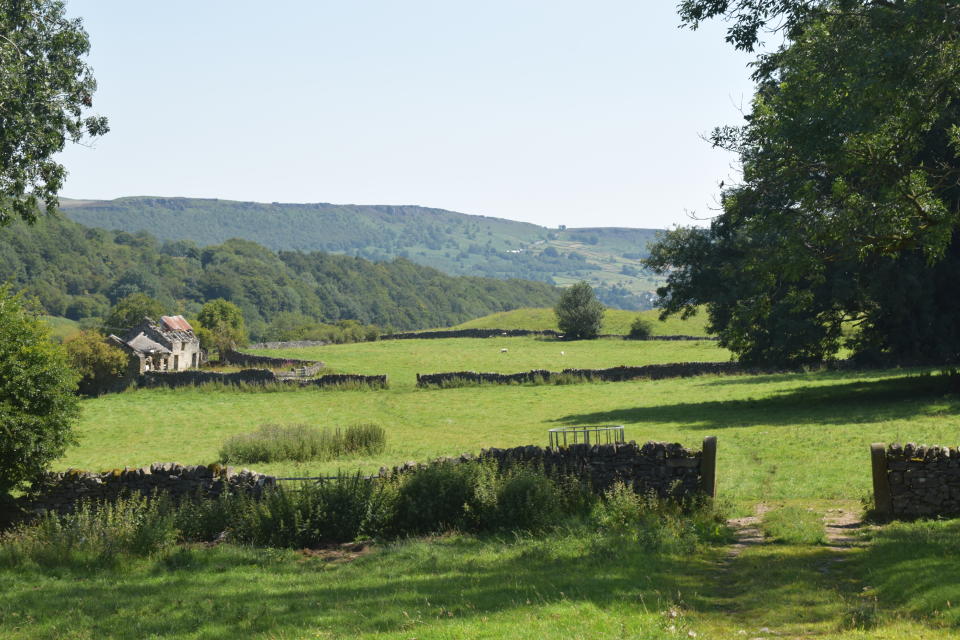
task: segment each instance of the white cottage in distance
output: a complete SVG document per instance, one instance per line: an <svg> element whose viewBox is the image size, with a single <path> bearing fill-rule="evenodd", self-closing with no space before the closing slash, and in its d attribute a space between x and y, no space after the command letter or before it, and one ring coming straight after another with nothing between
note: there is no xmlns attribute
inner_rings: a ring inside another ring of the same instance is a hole
<svg viewBox="0 0 960 640"><path fill-rule="evenodd" d="M131 357L131 371L137 364L138 373L149 371L181 371L198 367L204 360L204 355L200 348L200 343L191 326L182 315L175 316L162 316L159 324L146 316L141 324L129 330L122 339L114 334L109 336L108 341L126 351Z"/></svg>

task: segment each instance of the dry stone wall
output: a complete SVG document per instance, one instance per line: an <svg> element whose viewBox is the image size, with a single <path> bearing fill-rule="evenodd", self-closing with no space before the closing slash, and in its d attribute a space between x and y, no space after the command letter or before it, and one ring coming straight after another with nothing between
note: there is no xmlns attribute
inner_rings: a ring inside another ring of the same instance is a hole
<svg viewBox="0 0 960 640"><path fill-rule="evenodd" d="M256 343L248 345L248 349L283 349L304 348L321 346L325 346L330 343L323 341L317 341L306 340L302 341L279 341Z"/></svg>
<svg viewBox="0 0 960 640"><path fill-rule="evenodd" d="M276 368L297 368L304 369L310 372L308 375L314 375L324 366L324 362L303 360L288 358L281 358L243 353L231 350L226 350L221 356L221 361L230 364L241 366L263 367Z"/></svg>
<svg viewBox="0 0 960 640"><path fill-rule="evenodd" d="M737 362L691 362L683 363L649 365L632 367L624 366L605 369L565 369L560 372L537 370L508 374L475 372L471 371L448 372L431 374L417 374L417 386L423 387L452 385L460 383L481 383L504 384L546 381L563 376L571 376L593 381L623 381L641 378L654 379L695 376L709 374L727 374L746 373L745 369Z"/></svg>
<svg viewBox="0 0 960 640"><path fill-rule="evenodd" d="M878 513L884 517L909 519L921 517L952 516L960 515L960 450L950 447L930 446L907 443L906 445L892 444L886 447L882 444L874 444L872 448L875 501Z"/></svg>
<svg viewBox="0 0 960 640"><path fill-rule="evenodd" d="M320 387L329 387L347 385L363 385L376 389L386 388L388 383L387 375L330 374L313 378L288 378L266 369L245 369L238 372L226 373L191 370L176 372L146 372L139 377L140 387L153 388L161 387L176 388L201 385L207 383L218 383L228 385L264 385L274 383L305 387L313 386Z"/></svg>
<svg viewBox="0 0 960 640"><path fill-rule="evenodd" d="M459 329L457 330L448 330L413 332L406 332L380 335L380 340L417 339L471 338L513 337L534 336L542 336L559 337L563 335L553 330L541 330L543 331L516 329Z"/></svg>
<svg viewBox="0 0 960 640"><path fill-rule="evenodd" d="M558 448L546 448L533 445L505 449L493 448L482 450L479 456L464 454L455 458L442 458L427 464L455 464L492 458L502 470L518 464L535 464L551 472L573 475L589 482L594 491L601 493L619 481L631 486L639 493L652 492L663 498L683 499L699 494L715 496L716 438L707 437L702 451L689 450L678 443L650 442L640 445L634 442L596 445L579 444ZM381 469L380 476L413 472L428 465L410 462L392 469Z"/></svg>
<svg viewBox="0 0 960 640"><path fill-rule="evenodd" d="M70 512L80 500L109 501L115 500L120 496L135 492L147 495L164 492L176 499L186 496L216 497L225 491L242 492L257 496L266 488L276 485L276 478L244 469L240 470L215 464L207 466L186 466L175 463L157 463L137 469L127 468L99 473L75 470L45 473L39 481L34 484L25 502L28 510L37 513L45 511Z"/></svg>

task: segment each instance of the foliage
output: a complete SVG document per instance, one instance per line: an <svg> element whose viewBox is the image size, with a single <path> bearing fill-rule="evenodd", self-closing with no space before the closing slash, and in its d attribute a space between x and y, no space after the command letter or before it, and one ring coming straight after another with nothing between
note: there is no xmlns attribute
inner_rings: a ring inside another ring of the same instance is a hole
<svg viewBox="0 0 960 640"><path fill-rule="evenodd" d="M597 502L592 514L592 519L601 530L635 541L647 548L678 551L691 550L700 544L729 542L733 537L726 523L726 516L709 500L699 501L688 504L671 500L659 499L655 494L640 494L620 481L604 493L603 499Z"/></svg>
<svg viewBox="0 0 960 640"><path fill-rule="evenodd" d="M279 312L270 322L262 335L263 341L320 341L333 344L339 344L378 340L381 333L380 328L374 325L363 325L354 320L340 320L333 324L322 323L301 313L287 312Z"/></svg>
<svg viewBox="0 0 960 640"><path fill-rule="evenodd" d="M79 20L68 20L64 14L64 2L60 0L5 0L0 6L0 104L0 227L18 217L28 221L35 221L41 204L51 211L59 205L57 195L63 184L67 170L53 159L64 148L67 141L79 142L86 136L98 136L108 132L107 119L95 116L83 117L84 110L91 106L96 84L91 70L83 60L90 47L88 37Z"/></svg>
<svg viewBox="0 0 960 640"><path fill-rule="evenodd" d="M831 358L842 344L841 324L851 320L864 328L852 345L859 355L902 361L956 362L960 357L959 309L952 280L960 252L957 230L960 223L960 5L924 0L905 2L720 2L692 0L681 8L690 24L717 14L736 20L730 35L739 46L750 45L765 22L785 21L787 40L778 50L758 56L754 77L758 88L745 126L715 130L712 142L741 154L743 182L723 191L723 211L707 229L678 229L653 248L647 265L668 279L660 292L666 313L690 314L696 305L708 304L711 330L744 361L754 363L804 363Z"/></svg>
<svg viewBox="0 0 960 640"><path fill-rule="evenodd" d="M79 319L90 315L103 317L110 306L110 297L132 288L161 302L164 309L189 316L196 314L204 303L221 297L241 308L247 330L254 340L272 338L270 324L285 312L331 325L350 319L363 326L369 336L369 325L407 329L447 326L486 314L526 306L550 306L557 300L558 290L548 284L515 280L505 281L474 277L452 277L403 259L378 264L349 256L287 251L277 254L249 241L231 240L222 245L191 249L162 247L149 235L84 228L70 221L46 217L33 226L17 223L9 233L0 235L0 273L38 298L48 313ZM344 327L344 334L353 334L355 329ZM150 273L151 280L139 277Z"/></svg>
<svg viewBox="0 0 960 640"><path fill-rule="evenodd" d="M198 325L196 332L201 342L201 347L205 349L216 348L220 354L247 344L248 339L244 323L243 313L238 306L221 298L208 301L202 308L196 318Z"/></svg>
<svg viewBox="0 0 960 640"><path fill-rule="evenodd" d="M145 230L157 235L163 244L161 251L177 256L196 257L204 246L222 244L235 237L253 241L276 251L320 251L345 254L380 263L402 258L453 275L481 276L500 279L519 278L558 285L586 278L594 284L598 297L607 305L630 309L649 309L655 284L638 263L657 232L651 229L614 228L551 230L533 224L413 206L386 206L233 202L220 199L130 197L107 201L64 201L64 213L84 225L108 229L121 229L132 234Z"/></svg>
<svg viewBox="0 0 960 640"><path fill-rule="evenodd" d="M65 339L63 344L72 367L80 375L79 390L85 394L95 394L111 381L123 375L128 363L128 356L123 350L107 343L102 334L96 331L81 331Z"/></svg>
<svg viewBox="0 0 960 640"><path fill-rule="evenodd" d="M633 322L641 317L652 325L652 335L658 336L669 335L679 335L706 336L703 320L705 313L685 319L674 316L663 319L659 318L659 311L654 310L635 312L607 308L601 328L602 334L627 335ZM493 328L497 329L558 330L555 311L549 308L522 308L515 310L493 314L468 321L452 327L456 329L465 328Z"/></svg>
<svg viewBox="0 0 960 640"><path fill-rule="evenodd" d="M521 466L509 470L501 476L496 495L496 505L486 523L487 528L509 531L542 531L556 526L570 517L571 513L565 513L564 507L570 504L565 498L563 491L566 488L576 491L582 488L569 482L567 487L562 487L555 479L545 474L542 469L526 466Z"/></svg>
<svg viewBox="0 0 960 640"><path fill-rule="evenodd" d="M139 493L110 502L83 501L74 512L69 514L46 513L35 523L21 525L0 537L0 563L18 564L28 559L42 566L101 566L115 564L120 558L119 554L148 555L164 549L176 541L177 533L171 505L166 499L149 500Z"/></svg>
<svg viewBox="0 0 960 640"><path fill-rule="evenodd" d="M627 337L631 339L645 339L650 338L653 334L654 328L651 322L642 316L636 318L631 324Z"/></svg>
<svg viewBox="0 0 960 640"><path fill-rule="evenodd" d="M132 293L121 299L112 307L104 320L103 332L107 334L114 334L122 337L128 331L142 322L146 317L156 321L164 314L164 308L162 303L143 293Z"/></svg>
<svg viewBox="0 0 960 640"><path fill-rule="evenodd" d="M458 464L442 462L429 465L401 478L396 501L395 515L391 523L391 530L394 535L436 533L448 530L475 530L494 507L496 502L497 470L493 464Z"/></svg>
<svg viewBox="0 0 960 640"><path fill-rule="evenodd" d="M794 505L780 507L764 513L761 524L761 528L765 536L775 542L790 544L822 544L826 542L826 534L822 515L815 510Z"/></svg>
<svg viewBox="0 0 960 640"><path fill-rule="evenodd" d="M336 430L322 429L303 424L286 425L264 424L256 432L232 436L226 440L220 450L219 459L225 463L247 463L288 461L331 460L350 455L378 455L384 451L386 444L386 432L381 426L374 424L359 424Z"/></svg>
<svg viewBox="0 0 960 640"><path fill-rule="evenodd" d="M37 476L51 462L62 456L68 446L75 443L73 426L78 414L78 403L75 396L76 376L70 368L63 348L50 340L49 330L43 320L27 309L21 296L12 296L8 285L0 288L0 435L0 497Z"/></svg>
<svg viewBox="0 0 960 640"><path fill-rule="evenodd" d="M564 290L555 308L558 327L567 339L589 339L596 338L599 334L604 314L604 308L595 296L592 288L586 281L581 281Z"/></svg>

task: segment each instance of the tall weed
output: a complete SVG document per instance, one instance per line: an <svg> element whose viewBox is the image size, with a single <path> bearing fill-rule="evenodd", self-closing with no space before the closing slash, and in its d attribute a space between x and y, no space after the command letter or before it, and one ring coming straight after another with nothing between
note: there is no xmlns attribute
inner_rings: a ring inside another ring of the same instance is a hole
<svg viewBox="0 0 960 640"><path fill-rule="evenodd" d="M377 455L384 451L386 444L386 432L381 426L374 424L361 424L335 430L323 429L303 424L284 425L264 424L255 432L232 436L224 442L219 453L220 460L225 463L247 463L289 461L331 460L350 455Z"/></svg>
<svg viewBox="0 0 960 640"><path fill-rule="evenodd" d="M81 502L74 513L63 515L48 512L33 523L20 526L4 534L0 540L0 559L8 565L30 560L43 566L92 565L110 565L120 554L147 555L160 551L176 541L177 532L169 501L162 497L150 500L138 493L112 502Z"/></svg>

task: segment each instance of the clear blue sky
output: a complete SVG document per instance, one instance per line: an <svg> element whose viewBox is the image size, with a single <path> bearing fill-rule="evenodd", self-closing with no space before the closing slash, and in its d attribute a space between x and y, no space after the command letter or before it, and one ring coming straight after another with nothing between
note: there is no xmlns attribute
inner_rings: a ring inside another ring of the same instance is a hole
<svg viewBox="0 0 960 640"><path fill-rule="evenodd" d="M109 117L112 131L90 148L73 146L60 156L70 172L63 195L75 198L112 198L127 195L193 196L255 201L414 204L534 222L545 225L662 227L690 222L685 209L705 216L716 203L719 181L735 177L735 158L699 138L715 125L739 123L751 97L747 57L723 42L723 24L709 24L695 32L679 28L674 2L631 0L560 1L358 0L323 1L169 0L148 3L114 0L68 0L68 14L82 18L93 45L90 61L99 83L94 110Z"/></svg>

